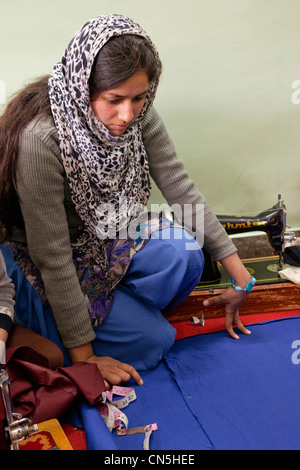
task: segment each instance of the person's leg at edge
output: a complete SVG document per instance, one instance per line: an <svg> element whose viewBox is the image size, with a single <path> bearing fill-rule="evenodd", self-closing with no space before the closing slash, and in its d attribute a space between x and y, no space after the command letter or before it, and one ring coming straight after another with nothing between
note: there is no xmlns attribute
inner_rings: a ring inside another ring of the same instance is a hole
<svg viewBox="0 0 300 470"><path fill-rule="evenodd" d="M0 245L3 256L5 260L8 276L11 278L15 288L15 320L18 326L14 326L11 336L8 340L7 347L14 347L24 345L28 346L40 353L47 356L49 361L50 366L61 366L61 357L59 353L56 349L56 345L62 351L64 358L64 366L71 365L69 356L60 339L52 312L49 306L43 304L39 299L34 288L29 282L5 245Z"/></svg>

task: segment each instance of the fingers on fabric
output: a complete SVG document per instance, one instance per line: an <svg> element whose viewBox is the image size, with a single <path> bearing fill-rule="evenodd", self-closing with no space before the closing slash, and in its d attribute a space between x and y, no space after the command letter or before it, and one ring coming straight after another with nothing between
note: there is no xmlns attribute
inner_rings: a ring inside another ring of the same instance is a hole
<svg viewBox="0 0 300 470"><path fill-rule="evenodd" d="M98 365L100 371L109 388L111 388L111 385L118 385L128 382L132 377L138 385L142 385L143 383L142 379L138 372L133 367L128 364L123 363L115 360L111 358L100 358Z"/></svg>
<svg viewBox="0 0 300 470"><path fill-rule="evenodd" d="M234 330L234 327L237 327L243 334L247 334L247 335L251 334L251 331L246 328L241 321L239 317L239 313L238 311L233 315L231 311L227 311L225 315L225 326L230 336L234 339L239 339L239 337Z"/></svg>
<svg viewBox="0 0 300 470"><path fill-rule="evenodd" d="M247 295L243 294L237 293L232 290L226 290L221 294L210 298L204 301L203 304L206 307L210 307L217 304L225 304L225 326L230 336L235 339L239 339L239 336L235 332L233 327L237 327L242 333L248 335L252 333L243 325L240 319L238 310L239 306Z"/></svg>

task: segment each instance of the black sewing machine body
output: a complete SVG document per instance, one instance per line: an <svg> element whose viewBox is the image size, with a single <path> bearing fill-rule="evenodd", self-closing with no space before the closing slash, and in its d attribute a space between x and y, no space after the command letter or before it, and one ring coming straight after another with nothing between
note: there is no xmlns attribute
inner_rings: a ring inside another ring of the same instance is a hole
<svg viewBox="0 0 300 470"><path fill-rule="evenodd" d="M278 202L273 207L262 212L254 217L225 215L217 215L218 219L226 231L229 235L246 233L248 232L261 231L266 233L271 246L273 250L274 255L278 255L278 270L282 264L282 257L284 249L284 245L286 236L293 237L293 234L286 234L286 209L280 194L278 197ZM204 249L205 266L199 285L205 285L220 281L221 275L218 265Z"/></svg>

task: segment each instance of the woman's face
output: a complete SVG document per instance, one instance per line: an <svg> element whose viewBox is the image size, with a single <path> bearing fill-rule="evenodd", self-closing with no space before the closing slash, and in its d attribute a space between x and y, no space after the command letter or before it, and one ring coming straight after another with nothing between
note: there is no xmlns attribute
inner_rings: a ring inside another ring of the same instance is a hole
<svg viewBox="0 0 300 470"><path fill-rule="evenodd" d="M142 109L145 101L149 86L148 75L142 71L137 71L124 83L116 87L101 91L95 100L91 100L91 106L95 114L99 119L113 135L118 136L122 135L130 124L138 115Z"/></svg>

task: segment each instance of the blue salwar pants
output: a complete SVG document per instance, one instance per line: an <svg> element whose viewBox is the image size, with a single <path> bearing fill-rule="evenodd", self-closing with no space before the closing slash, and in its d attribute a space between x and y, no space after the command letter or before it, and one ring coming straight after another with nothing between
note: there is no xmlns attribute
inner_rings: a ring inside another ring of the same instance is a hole
<svg viewBox="0 0 300 470"><path fill-rule="evenodd" d="M145 370L153 368L167 352L174 343L176 331L165 318L163 314L177 305L188 296L200 279L204 264L203 254L196 241L183 229L173 228L154 232L149 240L142 250L134 255L130 266L122 282L117 286L111 310L103 324L95 329L96 338L92 343L94 354L101 356L109 356L133 366L138 370ZM38 298L34 290L5 246L0 246L6 262L8 275L14 283L16 292L15 317L18 324L34 331L51 340L59 346L63 352L66 366L71 364L68 354L63 345L59 336L51 309L43 304Z"/></svg>

